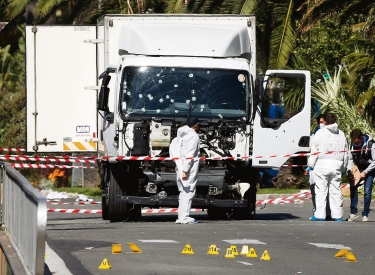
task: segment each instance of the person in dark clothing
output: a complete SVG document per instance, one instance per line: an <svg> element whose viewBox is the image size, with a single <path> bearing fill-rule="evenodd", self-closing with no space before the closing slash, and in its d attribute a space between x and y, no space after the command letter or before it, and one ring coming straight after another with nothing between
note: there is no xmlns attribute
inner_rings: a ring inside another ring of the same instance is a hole
<svg viewBox="0 0 375 275"><path fill-rule="evenodd" d="M375 143L371 136L366 134L363 134L361 130L357 129L353 129L350 134L351 141L349 159L347 171L348 175L351 180L350 189L351 204L350 209L350 215L347 221L352 221L359 217L357 208L358 202L358 187L362 184L354 184L354 180L359 180L353 178L352 172L354 164L356 164L360 172L359 179L364 182L364 209L362 213L362 221L369 221L368 216L370 211L370 207L372 194L372 189L375 173Z"/></svg>

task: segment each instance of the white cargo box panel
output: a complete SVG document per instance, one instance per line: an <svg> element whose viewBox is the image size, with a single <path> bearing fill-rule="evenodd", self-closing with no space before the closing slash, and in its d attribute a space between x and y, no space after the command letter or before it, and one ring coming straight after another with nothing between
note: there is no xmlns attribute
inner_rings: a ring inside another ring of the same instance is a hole
<svg viewBox="0 0 375 275"><path fill-rule="evenodd" d="M96 110L97 90L91 89L97 85L96 58L96 44L92 43L96 38L96 26L36 26L37 30L34 34L32 26L26 26L26 71L27 103L27 151L34 151L33 147L36 143L51 142L56 142L56 145L38 145L38 152L93 152L97 150L97 115Z"/></svg>
<svg viewBox="0 0 375 275"><path fill-rule="evenodd" d="M138 15L104 15L98 19L98 26L103 27L104 31L102 39L104 39L104 56L98 59L104 59L104 67L99 66L99 71L104 71L106 66L119 63L119 54L131 54L151 56L199 56L212 57L225 56L230 57L230 54L221 47L231 44L231 48L245 53L249 52L252 57L250 63L250 71L255 74L256 70L255 61L256 48L255 41L255 15L170 15L160 14ZM242 53L233 52L232 57L237 56ZM240 40L243 44L237 44ZM186 40L186 35L190 38ZM237 38L242 36L242 40ZM232 44L227 42L232 40ZM102 55L101 50L98 55ZM185 44L181 44L183 40Z"/></svg>

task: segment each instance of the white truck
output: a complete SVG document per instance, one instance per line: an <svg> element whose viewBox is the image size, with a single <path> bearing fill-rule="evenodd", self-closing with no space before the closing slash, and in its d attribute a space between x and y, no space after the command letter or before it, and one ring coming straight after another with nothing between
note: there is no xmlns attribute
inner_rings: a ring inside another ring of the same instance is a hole
<svg viewBox="0 0 375 275"><path fill-rule="evenodd" d="M288 159L282 155L309 151L311 84L309 71L285 70L270 70L263 76L257 76L256 53L256 16L218 15L154 15L105 15L100 18L96 26L42 26L26 27L27 81L27 150L38 152L92 152L98 150L98 163L101 179L103 219L117 222L141 217L141 207L178 207L178 194L174 161L169 159L169 146L179 127L184 124L189 116L196 116L200 122L200 159L197 191L191 206L207 210L211 219L224 218L228 215L241 219L250 218L255 209L256 198L257 168L278 168ZM285 104L295 90L300 92L302 103L295 106Z"/></svg>

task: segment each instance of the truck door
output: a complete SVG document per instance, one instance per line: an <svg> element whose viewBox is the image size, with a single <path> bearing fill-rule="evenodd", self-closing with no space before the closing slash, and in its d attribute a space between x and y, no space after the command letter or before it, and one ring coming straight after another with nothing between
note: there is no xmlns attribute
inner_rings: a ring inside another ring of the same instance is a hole
<svg viewBox="0 0 375 275"><path fill-rule="evenodd" d="M93 90L97 84L96 65L96 46L95 42L96 36L96 26L26 26L26 80L27 102L26 114L27 126L27 151L50 152L97 152L97 126L96 103L97 91Z"/></svg>
<svg viewBox="0 0 375 275"><path fill-rule="evenodd" d="M306 152L310 150L309 146L311 107L311 77L309 71L286 70L270 70L266 72L263 84L264 90L255 104L257 109L254 120L252 163L253 167L272 168L279 168L289 157L278 157L280 156L302 152Z"/></svg>

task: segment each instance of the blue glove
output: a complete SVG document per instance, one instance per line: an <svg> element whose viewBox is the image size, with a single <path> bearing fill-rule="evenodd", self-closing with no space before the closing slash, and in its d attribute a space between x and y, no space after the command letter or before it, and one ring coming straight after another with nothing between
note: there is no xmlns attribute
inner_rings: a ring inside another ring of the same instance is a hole
<svg viewBox="0 0 375 275"><path fill-rule="evenodd" d="M309 166L308 166L305 171L308 172L313 170L313 168Z"/></svg>

